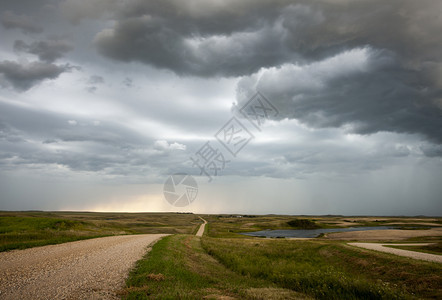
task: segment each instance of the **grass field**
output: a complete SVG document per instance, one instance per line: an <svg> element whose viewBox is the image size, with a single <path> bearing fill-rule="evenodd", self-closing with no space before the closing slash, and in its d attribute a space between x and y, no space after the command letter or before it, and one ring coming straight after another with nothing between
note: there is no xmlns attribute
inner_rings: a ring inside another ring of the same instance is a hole
<svg viewBox="0 0 442 300"><path fill-rule="evenodd" d="M131 273L127 282L127 287L119 293L125 299L233 299L310 299L310 297L289 289L285 289L265 279L257 279L242 275L230 270L204 251L199 237L187 235L176 235L167 237L156 243L144 259L138 262L136 267Z"/></svg>
<svg viewBox="0 0 442 300"><path fill-rule="evenodd" d="M442 268L439 264L423 262L381 253L357 249L340 242L306 241L296 241L269 239L242 239L199 237L185 235L174 235L166 238L155 244L150 252L139 262L127 281L127 287L119 293L125 299L231 299L229 297L240 299L306 299L310 298L327 299L433 299L442 294Z"/></svg>
<svg viewBox="0 0 442 300"><path fill-rule="evenodd" d="M442 266L439 264L410 259L388 254L360 249L349 246L344 242L319 239L308 240L262 239L249 237L238 234L238 232L267 229L293 228L288 223L295 217L287 216L248 216L244 217L220 215L221 216L202 216L210 222L206 227L206 235L202 238L184 235L177 235L166 238L154 245L152 250L137 266L131 274L121 295L126 299L277 299L436 299L442 294ZM345 223L341 218L333 217L332 221L325 217L309 217L312 222L291 222L294 226L322 227ZM417 225L423 222L439 225L439 219L423 220L394 218L385 220L384 224L393 222ZM376 219L358 219L359 226L372 226L377 225ZM425 237L429 240L438 241L441 237Z"/></svg>
<svg viewBox="0 0 442 300"><path fill-rule="evenodd" d="M196 216L192 214L156 213L96 213L74 212L0 212L0 251L5 251L15 249L23 249L31 247L54 244L90 238L113 235L126 234L155 233L194 233L202 221Z"/></svg>
<svg viewBox="0 0 442 300"><path fill-rule="evenodd" d="M317 298L326 299L392 299L411 298L415 295L426 298L435 297L442 294L442 265L434 263L427 263L375 252L363 251L350 247L343 243L335 242L311 241L294 241L267 239L263 240L217 239L205 237L203 241L203 246L207 251L230 269L245 276L267 279L283 287L306 293Z"/></svg>
<svg viewBox="0 0 442 300"><path fill-rule="evenodd" d="M270 229L328 228L334 227L394 225L411 232L430 227L441 227L441 218L355 217L323 216L274 216L202 215L208 222L203 238L193 236L202 222L198 215L170 213L136 213L34 212L0 212L0 247L2 251L115 234L162 233L174 234L157 242L131 272L124 289L118 292L123 299L321 299L438 299L442 293L442 265L349 246L346 242L319 238L308 240L271 239L255 238L238 234L242 232ZM434 245L408 249L440 254L442 236L412 236L408 241L437 243Z"/></svg>

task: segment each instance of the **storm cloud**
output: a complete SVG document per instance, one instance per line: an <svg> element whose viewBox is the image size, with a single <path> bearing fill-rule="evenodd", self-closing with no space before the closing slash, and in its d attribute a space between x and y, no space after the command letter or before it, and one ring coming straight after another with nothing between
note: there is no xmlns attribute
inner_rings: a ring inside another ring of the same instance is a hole
<svg viewBox="0 0 442 300"><path fill-rule="evenodd" d="M413 70L406 70L397 65L397 57L393 52L375 50L368 48L361 48L348 51L327 59L307 65L300 66L294 65L284 65L280 67L263 70L260 74L242 79L238 86L238 97L243 103L256 88L274 102L281 111L279 118L295 118L309 126L318 128L335 127L345 127L347 131L362 134L368 134L385 131L404 133L416 133L424 135L424 139L428 139L435 143L442 143L442 111L437 104L442 96L442 90L431 85L422 77L420 72Z"/></svg>
<svg viewBox="0 0 442 300"><path fill-rule="evenodd" d="M274 0L189 0L125 0L24 0L0 2L0 55L0 180L0 209L129 209L133 200L137 210L174 210L161 196L162 184L170 174L184 172L197 177L202 197L189 209L197 212L316 213L434 214L440 206L442 167L442 75L441 2L436 0L360 0ZM222 132L233 112L254 137L234 158L213 134ZM207 142L223 154L228 161L210 184L191 160ZM278 111L256 128L236 111L257 92L265 96Z"/></svg>
<svg viewBox="0 0 442 300"><path fill-rule="evenodd" d="M51 63L60 58L64 56L64 54L72 50L74 48L68 41L60 39L52 39L54 40L41 41L35 42L28 44L22 40L16 40L14 43L14 51L25 52L32 54L37 55L40 60L46 62Z"/></svg>
<svg viewBox="0 0 442 300"><path fill-rule="evenodd" d="M441 44L440 39L434 39L442 25L442 21L438 15L441 5L439 1L426 1L425 7L413 1L392 1L386 2L377 0L348 2L344 1L284 1L205 1L199 0L188 3L180 1L142 1L132 0L123 5L113 5L115 25L99 33L96 38L98 49L104 54L112 58L125 61L139 61L170 69L179 73L195 75L247 75L263 67L276 66L282 63L299 63L316 60L335 55L345 50L369 45L377 49L386 49L398 54L399 60L410 68L421 69L423 63L428 64L427 68L432 68L431 63L438 64ZM97 1L98 6L103 1Z"/></svg>
<svg viewBox="0 0 442 300"><path fill-rule="evenodd" d="M441 39L435 38L442 27L442 20L439 15L442 8L440 1L426 1L425 6L412 1L371 1L343 1L243 1L239 2L223 1L192 1L192 5L178 1L130 1L124 6L113 5L115 25L98 33L95 39L99 52L113 59L123 61L136 61L171 70L179 74L197 76L245 76L238 85L238 101L242 102L257 89L269 97L284 112L280 117L295 118L313 127L337 127L349 125L355 133L366 134L382 131L390 131L402 133L419 133L437 143L442 143L442 65L440 61L442 50ZM351 53L361 52L364 61L352 61ZM345 71L347 67L358 70Z"/></svg>
<svg viewBox="0 0 442 300"><path fill-rule="evenodd" d="M24 14L20 15L10 11L5 11L0 15L1 21L0 21L3 26L8 29L20 29L23 33L30 34L34 34L43 32L43 28L30 16Z"/></svg>
<svg viewBox="0 0 442 300"><path fill-rule="evenodd" d="M28 90L33 86L47 79L54 79L64 72L71 71L72 67L68 65L56 65L51 63L39 62L40 61L22 63L11 61L2 61L0 64L0 76L3 80L2 85L10 85L18 90Z"/></svg>

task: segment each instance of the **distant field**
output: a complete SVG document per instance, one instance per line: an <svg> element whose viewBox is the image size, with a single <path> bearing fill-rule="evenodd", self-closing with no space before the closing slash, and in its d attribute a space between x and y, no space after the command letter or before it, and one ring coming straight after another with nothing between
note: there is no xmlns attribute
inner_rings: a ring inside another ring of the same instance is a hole
<svg viewBox="0 0 442 300"><path fill-rule="evenodd" d="M157 233L193 233L202 221L196 216L192 214L164 213L106 213L84 212L0 212L0 251L5 251L15 249L21 249L50 244L54 244L90 238L113 235L126 234Z"/></svg>
<svg viewBox="0 0 442 300"><path fill-rule="evenodd" d="M212 237L237 238L245 238L238 233L264 230L269 229L302 229L325 228L361 227L382 226L393 226L403 231L409 231L410 238L415 236L418 240L419 230L427 230L433 228L442 228L442 218L408 217L354 217L332 216L303 216L259 215L209 215L204 216L209 222L209 229L208 234ZM362 233L345 233L350 237L353 235L365 235ZM340 234L333 234L339 237ZM431 239L430 235L427 239Z"/></svg>

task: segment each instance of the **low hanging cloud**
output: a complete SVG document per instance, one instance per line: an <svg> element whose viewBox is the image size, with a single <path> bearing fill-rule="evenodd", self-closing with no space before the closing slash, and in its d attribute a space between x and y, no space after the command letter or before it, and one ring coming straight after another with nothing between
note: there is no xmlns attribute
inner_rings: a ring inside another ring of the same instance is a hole
<svg viewBox="0 0 442 300"><path fill-rule="evenodd" d="M70 71L73 67L69 65L57 65L50 63L35 61L37 62L23 63L5 60L0 62L0 83L5 86L10 85L17 90L24 91L45 80L57 78L62 73Z"/></svg>
<svg viewBox="0 0 442 300"><path fill-rule="evenodd" d="M53 39L55 40L39 41L28 44L22 40L16 40L14 43L14 50L20 52L24 52L32 54L37 55L41 61L49 62L50 63L64 56L65 54L73 49L71 43L66 40L60 39Z"/></svg>
<svg viewBox="0 0 442 300"><path fill-rule="evenodd" d="M33 18L29 16L24 14L20 15L10 11L6 11L0 15L1 22L4 28L9 29L20 29L23 33L28 34L34 34L43 32L43 28L33 20Z"/></svg>

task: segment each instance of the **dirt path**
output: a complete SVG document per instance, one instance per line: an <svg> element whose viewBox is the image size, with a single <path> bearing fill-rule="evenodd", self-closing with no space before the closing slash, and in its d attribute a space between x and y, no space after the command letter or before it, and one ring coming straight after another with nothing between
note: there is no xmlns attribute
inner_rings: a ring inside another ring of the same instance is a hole
<svg viewBox="0 0 442 300"><path fill-rule="evenodd" d="M385 245L394 246L423 246L428 245L431 243L409 244L389 244L367 243L347 243L350 245L367 249L379 251L393 254L406 257L434 262L442 263L442 255L438 255L407 250L385 247Z"/></svg>
<svg viewBox="0 0 442 300"><path fill-rule="evenodd" d="M205 227L205 226L207 223L208 222L204 219L200 217L200 219L204 221L204 224L201 224L199 229L197 233L196 232L196 236L202 237L204 233Z"/></svg>
<svg viewBox="0 0 442 300"><path fill-rule="evenodd" d="M146 251L146 247L166 235L162 234L145 234L107 237L46 246L0 253L0 299L117 299L115 292L123 287L124 281L129 271L137 260L141 259Z"/></svg>

